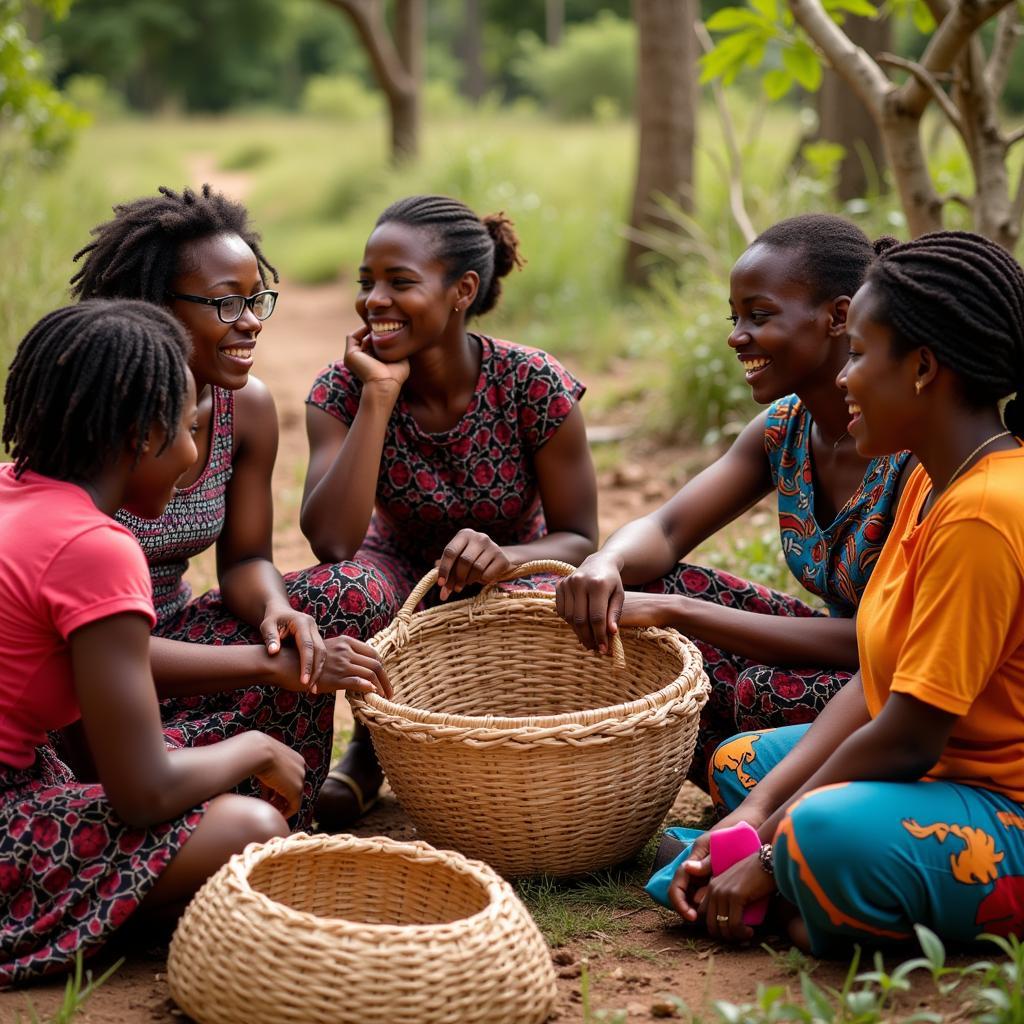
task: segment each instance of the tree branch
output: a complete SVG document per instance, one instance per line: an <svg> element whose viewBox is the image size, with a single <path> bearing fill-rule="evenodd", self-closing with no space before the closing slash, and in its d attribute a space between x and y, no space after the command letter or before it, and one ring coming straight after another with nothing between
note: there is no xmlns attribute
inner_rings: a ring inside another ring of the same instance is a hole
<svg viewBox="0 0 1024 1024"><path fill-rule="evenodd" d="M951 123L962 136L964 132L963 122L960 114L952 100L932 74L925 68L916 62L888 53L879 53L875 59L879 65L900 68L907 71L923 85L935 99Z"/></svg>
<svg viewBox="0 0 1024 1024"><path fill-rule="evenodd" d="M1005 143L1007 150L1024 138L1024 127L1021 127L1009 134L1005 139Z"/></svg>
<svg viewBox="0 0 1024 1024"><path fill-rule="evenodd" d="M948 72L977 28L1015 0L960 0L948 12L938 25L918 63L931 75ZM928 86L914 75L900 89L899 104L909 115L920 116L933 95Z"/></svg>
<svg viewBox="0 0 1024 1024"><path fill-rule="evenodd" d="M788 0L788 4L797 22L823 53L834 70L845 69L844 76L851 84L877 123L881 123L886 96L895 88L876 62L861 48L855 45L837 24L830 17L819 0Z"/></svg>
<svg viewBox="0 0 1024 1024"><path fill-rule="evenodd" d="M992 51L985 70L985 78L992 97L1001 97L1007 81L1012 55L1021 34L1017 4L1012 2L999 13Z"/></svg>
<svg viewBox="0 0 1024 1024"><path fill-rule="evenodd" d="M349 15L370 58L378 84L390 95L407 95L417 87L413 76L403 64L386 24L381 0L325 0Z"/></svg>
<svg viewBox="0 0 1024 1024"><path fill-rule="evenodd" d="M732 215L748 246L758 236L754 227L745 206L742 179L742 160L737 141L734 127L720 79L716 78L711 83L713 96L721 125L728 161L729 198ZM694 29L703 51L707 53L713 49L714 44L703 22L698 20L694 22Z"/></svg>

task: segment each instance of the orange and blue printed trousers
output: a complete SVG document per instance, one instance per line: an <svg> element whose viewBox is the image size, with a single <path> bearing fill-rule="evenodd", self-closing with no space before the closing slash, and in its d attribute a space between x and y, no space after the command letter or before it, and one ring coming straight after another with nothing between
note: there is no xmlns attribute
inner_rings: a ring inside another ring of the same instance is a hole
<svg viewBox="0 0 1024 1024"><path fill-rule="evenodd" d="M847 952L851 942L874 945L914 940L914 924L923 924L946 941L969 942L985 933L1024 936L1024 807L1008 797L988 789L942 781L893 782L867 781L837 784L813 790L791 804L775 835L774 865L778 892L797 907L809 930L813 952L818 956ZM712 796L721 810L732 810L789 751L810 726L803 725L737 735L716 748L709 771Z"/></svg>

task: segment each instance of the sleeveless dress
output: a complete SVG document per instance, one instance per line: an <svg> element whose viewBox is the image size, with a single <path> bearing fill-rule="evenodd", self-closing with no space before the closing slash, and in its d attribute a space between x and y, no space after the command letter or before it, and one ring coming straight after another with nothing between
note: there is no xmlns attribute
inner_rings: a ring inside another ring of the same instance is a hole
<svg viewBox="0 0 1024 1024"><path fill-rule="evenodd" d="M258 629L239 620L225 606L217 589L194 598L184 576L190 559L216 542L225 524L227 487L232 474L234 393L214 386L210 456L205 469L193 484L176 492L160 519L143 520L121 509L116 518L136 535L149 561L157 619L154 635L171 640L212 644L263 644ZM308 695L256 684L218 693L165 699L160 703L165 737L170 746L203 746L247 730L261 730L303 754L307 767L301 808L292 823L297 828L310 827L315 798L328 770L333 734L334 694ZM291 607L314 617L324 637L344 635L366 638L387 625L396 610L390 586L371 566L349 562L319 565L283 576ZM257 782L251 778L236 789L245 795L266 796Z"/></svg>
<svg viewBox="0 0 1024 1024"><path fill-rule="evenodd" d="M485 336L474 335L481 347L481 366L474 393L464 414L450 430L438 433L423 431L400 396L390 417L384 441L373 515L355 562L375 567L388 578L401 602L441 556L445 546L460 529L471 528L484 532L500 545L521 544L540 538L547 532L534 463L535 455L552 436L585 392L585 387L549 353ZM307 402L350 426L358 410L363 383L339 361L324 370L314 383ZM508 584L514 588L552 589L551 577L538 576Z"/></svg>
<svg viewBox="0 0 1024 1024"><path fill-rule="evenodd" d="M821 599L832 616L852 618L894 520L897 484L910 454L906 452L871 460L861 483L830 525L822 526L815 517L813 464L810 446L812 419L798 396L791 395L770 405L763 440L777 494L782 551L791 572L804 588ZM705 668L713 689L702 713L698 745L689 776L702 787L707 785L707 765L717 745L737 733L811 722L853 673L817 666L784 668L760 663L694 639L704 658ZM718 570L682 562L665 577L641 588L647 592L679 594L737 609L771 615L806 617L824 614L795 597Z"/></svg>

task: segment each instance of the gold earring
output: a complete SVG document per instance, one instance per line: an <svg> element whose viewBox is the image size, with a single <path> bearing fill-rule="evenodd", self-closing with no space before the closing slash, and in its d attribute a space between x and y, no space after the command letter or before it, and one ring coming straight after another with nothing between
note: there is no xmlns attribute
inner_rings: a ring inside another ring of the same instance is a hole
<svg viewBox="0 0 1024 1024"><path fill-rule="evenodd" d="M915 392L916 396L920 396L923 385L922 380L916 380L915 383Z"/></svg>

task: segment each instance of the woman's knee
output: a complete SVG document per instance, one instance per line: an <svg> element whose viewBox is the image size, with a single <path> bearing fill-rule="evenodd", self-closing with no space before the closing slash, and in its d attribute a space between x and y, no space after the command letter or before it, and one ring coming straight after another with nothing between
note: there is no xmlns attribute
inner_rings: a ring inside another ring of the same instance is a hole
<svg viewBox="0 0 1024 1024"><path fill-rule="evenodd" d="M265 800L234 794L225 794L212 800L203 821L204 831L211 833L210 839L230 856L253 842L266 842L273 838L289 835L288 823L279 811Z"/></svg>

